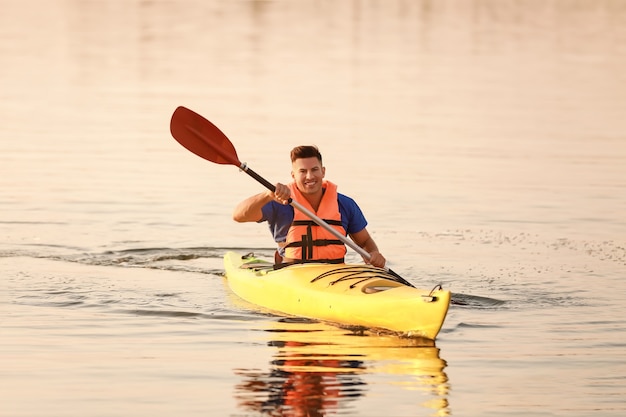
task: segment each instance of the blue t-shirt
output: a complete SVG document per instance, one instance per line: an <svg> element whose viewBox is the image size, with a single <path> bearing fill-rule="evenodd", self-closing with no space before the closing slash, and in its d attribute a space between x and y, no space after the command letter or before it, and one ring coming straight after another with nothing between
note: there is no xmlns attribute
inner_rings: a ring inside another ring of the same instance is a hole
<svg viewBox="0 0 626 417"><path fill-rule="evenodd" d="M294 208L290 205L284 205L275 201L271 201L262 207L263 218L259 222L267 221L270 231L276 242L285 242L288 231L294 219ZM351 234L359 232L367 226L367 222L360 208L353 199L338 192L338 204L341 217L342 225L347 234ZM280 255L284 255L284 248L279 248Z"/></svg>

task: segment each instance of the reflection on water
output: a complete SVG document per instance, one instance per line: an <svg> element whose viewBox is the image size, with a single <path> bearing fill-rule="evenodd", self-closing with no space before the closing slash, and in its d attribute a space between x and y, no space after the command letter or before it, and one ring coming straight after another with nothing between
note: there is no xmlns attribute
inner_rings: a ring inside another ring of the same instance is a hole
<svg viewBox="0 0 626 417"><path fill-rule="evenodd" d="M283 416L321 416L326 415L327 411L342 408L346 402L351 401L363 395L365 388L365 382L349 368L363 368L363 362L356 360L347 361L332 357L320 358L293 357L293 359L287 354L285 359L277 360L272 362L273 368L268 372L261 372L253 370L241 370L236 373L244 378L241 384L237 384L238 398L240 404L243 408L272 415ZM293 342L290 347L298 346L297 342Z"/></svg>
<svg viewBox="0 0 626 417"><path fill-rule="evenodd" d="M276 348L269 362L269 371L257 369L238 369L234 372L242 379L236 386L236 398L240 408L273 416L320 416L349 407L358 399L365 396L367 389L366 377L368 373L384 374L392 377L391 384L400 389L411 390L419 393L420 403L415 405L436 410L437 415L448 415L448 380L444 370L446 363L439 356L439 350L431 340L376 336L366 336L307 320L283 319L272 323L272 327L263 329L263 338L268 345Z"/></svg>

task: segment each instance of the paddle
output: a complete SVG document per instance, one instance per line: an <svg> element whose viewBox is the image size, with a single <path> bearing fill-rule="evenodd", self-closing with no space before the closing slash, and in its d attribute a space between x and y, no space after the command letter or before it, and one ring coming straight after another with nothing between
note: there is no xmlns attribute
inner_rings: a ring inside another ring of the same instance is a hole
<svg viewBox="0 0 626 417"><path fill-rule="evenodd" d="M205 159L215 163L233 165L245 172L274 193L275 186L248 167L247 164L239 161L236 150L231 142L221 130L202 116L180 105L173 114L170 125L171 134L181 145L193 153ZM370 259L370 254L351 240L330 226L325 221L291 198L288 203L303 213L366 259ZM385 268L388 272L396 277L399 282L409 286L414 286L389 268Z"/></svg>

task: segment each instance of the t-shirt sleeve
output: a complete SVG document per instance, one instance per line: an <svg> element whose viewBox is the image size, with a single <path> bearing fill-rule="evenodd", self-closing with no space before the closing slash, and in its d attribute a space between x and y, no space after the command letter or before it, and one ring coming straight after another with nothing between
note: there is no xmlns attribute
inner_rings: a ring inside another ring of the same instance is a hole
<svg viewBox="0 0 626 417"><path fill-rule="evenodd" d="M275 203L274 201L270 201L262 207L262 218L257 223L261 223L266 221L270 223L273 223L275 219L275 208L274 210Z"/></svg>
<svg viewBox="0 0 626 417"><path fill-rule="evenodd" d="M338 200L340 212L341 213L343 226L347 233L347 234L351 234L359 232L367 226L367 221L362 211L356 202L351 198L342 194L338 194Z"/></svg>
<svg viewBox="0 0 626 417"><path fill-rule="evenodd" d="M267 221L271 234L276 242L284 242L286 239L287 233L293 219L293 207L289 205L284 205L274 201L271 201L262 207L262 218L257 222L261 223Z"/></svg>

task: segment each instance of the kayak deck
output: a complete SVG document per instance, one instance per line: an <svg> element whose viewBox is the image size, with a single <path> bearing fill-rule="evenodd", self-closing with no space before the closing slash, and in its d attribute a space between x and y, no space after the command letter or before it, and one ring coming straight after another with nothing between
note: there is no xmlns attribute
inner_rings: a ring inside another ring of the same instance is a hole
<svg viewBox="0 0 626 417"><path fill-rule="evenodd" d="M234 252L229 252L224 257L225 275L229 286L235 294L246 301L280 314L315 319L346 326L373 329L379 329L434 340L443 325L450 302L450 292L438 286L431 290L418 289L400 282L386 270L362 264L337 264L315 263L296 264L276 269L272 263L258 258L251 254L242 256Z"/></svg>

